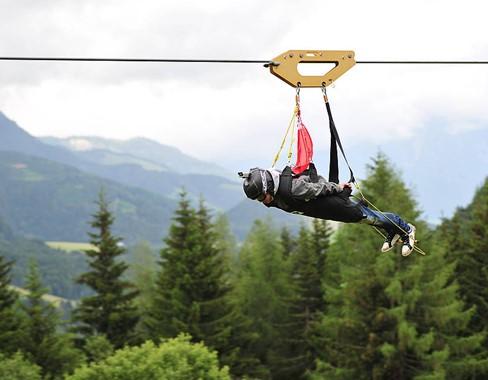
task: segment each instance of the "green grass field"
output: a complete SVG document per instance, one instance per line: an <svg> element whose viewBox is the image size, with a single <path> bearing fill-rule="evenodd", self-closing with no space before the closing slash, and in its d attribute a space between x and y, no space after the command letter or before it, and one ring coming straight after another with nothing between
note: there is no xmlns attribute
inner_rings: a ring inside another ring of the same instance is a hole
<svg viewBox="0 0 488 380"><path fill-rule="evenodd" d="M65 251L67 252L82 251L95 248L94 246L88 243L73 242L53 241L47 241L46 244L47 245L51 248Z"/></svg>
<svg viewBox="0 0 488 380"><path fill-rule="evenodd" d="M54 306L59 308L63 302L70 303L72 307L76 306L76 301L75 301L60 297L49 294L45 294L42 298L44 300L54 305ZM9 287L15 291L22 296L26 296L30 293L27 290L16 286L10 285Z"/></svg>

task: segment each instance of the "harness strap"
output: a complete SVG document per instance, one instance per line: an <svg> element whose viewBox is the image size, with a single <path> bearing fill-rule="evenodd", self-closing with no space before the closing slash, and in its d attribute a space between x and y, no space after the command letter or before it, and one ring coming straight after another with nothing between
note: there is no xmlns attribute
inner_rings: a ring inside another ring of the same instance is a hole
<svg viewBox="0 0 488 380"><path fill-rule="evenodd" d="M291 194L293 173L290 166L287 165L283 170L280 176L280 178L278 190L279 193L284 195L287 198L292 198L292 192Z"/></svg>
<svg viewBox="0 0 488 380"><path fill-rule="evenodd" d="M338 164L337 145L338 145L345 160L350 172L350 178L349 182L355 183L355 177L346 157L340 138L333 119L331 110L326 91L326 87L324 85L322 88L323 96L329 120L329 126L331 137L330 155L329 170L329 181L332 182L339 183L339 171Z"/></svg>
<svg viewBox="0 0 488 380"><path fill-rule="evenodd" d="M314 164L314 163L311 162L309 165L308 174L312 183L317 183L318 181L318 175L317 170Z"/></svg>

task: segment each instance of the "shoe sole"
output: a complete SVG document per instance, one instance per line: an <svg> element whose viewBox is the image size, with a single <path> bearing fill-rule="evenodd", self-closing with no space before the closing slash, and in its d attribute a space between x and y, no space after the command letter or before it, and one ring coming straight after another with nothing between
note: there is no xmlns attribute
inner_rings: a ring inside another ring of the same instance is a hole
<svg viewBox="0 0 488 380"><path fill-rule="evenodd" d="M409 256L412 252L414 248L416 240L415 239L416 227L411 224L407 224L411 227L412 231L408 234L409 238L409 242L412 248L408 251L410 252L404 254L402 250L402 253L401 253L403 257L405 257Z"/></svg>
<svg viewBox="0 0 488 380"><path fill-rule="evenodd" d="M382 252L387 252L391 250L392 248L393 250L393 248L400 238L400 235L396 234L395 235L392 240L391 243L390 247L389 248L385 250L381 249Z"/></svg>

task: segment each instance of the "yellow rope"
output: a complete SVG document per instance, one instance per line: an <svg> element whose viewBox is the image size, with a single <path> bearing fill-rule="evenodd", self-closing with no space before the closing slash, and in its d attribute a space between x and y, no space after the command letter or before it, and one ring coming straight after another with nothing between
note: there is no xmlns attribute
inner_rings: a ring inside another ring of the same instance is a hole
<svg viewBox="0 0 488 380"><path fill-rule="evenodd" d="M295 106L293 113L284 137L282 141L281 145L276 155L272 164L272 168L274 168L276 163L278 160L280 156L286 141L288 135L290 131L290 130L295 123L295 119L297 114L298 108L299 107Z"/></svg>
<svg viewBox="0 0 488 380"><path fill-rule="evenodd" d="M354 184L356 188L359 192L361 196L362 199L367 202L369 206L370 206L380 213L393 224L401 231L405 234L409 235L408 234L408 233L390 218L384 213L365 197L360 188L358 183L354 182ZM427 254L421 248L416 245L415 243L413 249L420 254L425 256ZM377 228L373 226L376 231L384 238L386 238L384 234Z"/></svg>
<svg viewBox="0 0 488 380"><path fill-rule="evenodd" d="M295 141L295 127L296 123L294 122L292 126L290 142L289 148L287 156L288 166L290 163L292 158L294 141ZM296 106L295 111L295 119L296 121L296 116L298 113L298 106Z"/></svg>

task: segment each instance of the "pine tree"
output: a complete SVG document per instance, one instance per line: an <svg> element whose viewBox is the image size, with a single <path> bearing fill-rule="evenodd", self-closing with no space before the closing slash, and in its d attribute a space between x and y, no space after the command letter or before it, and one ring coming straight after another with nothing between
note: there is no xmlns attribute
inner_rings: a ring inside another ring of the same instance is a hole
<svg viewBox="0 0 488 380"><path fill-rule="evenodd" d="M291 286L288 280L286 263L283 258L282 248L278 234L270 225L270 220L255 222L241 249L239 271L234 294L235 299L241 315L250 322L250 332L256 336L245 347L241 347L243 355L247 357L255 357L262 365L257 365L249 375L253 378L267 379L272 377L278 367L283 363L279 360L280 350L280 338L283 331L282 327L287 317L287 301L291 296Z"/></svg>
<svg viewBox="0 0 488 380"><path fill-rule="evenodd" d="M201 338L209 347L217 349L223 362L231 364L230 358L236 348L227 346L231 331L231 319L233 311L231 307L229 296L230 289L229 274L229 257L218 247L217 240L217 234L211 220L208 210L201 199L196 215L196 221L198 225L198 247L195 257L198 261L193 275L194 298L200 304L193 310L195 323L193 330L200 331Z"/></svg>
<svg viewBox="0 0 488 380"><path fill-rule="evenodd" d="M17 309L18 295L10 287L11 279L10 274L12 266L12 262L7 262L1 254L0 256L0 352L7 353L12 353L16 351L18 346L18 342L22 335L22 319Z"/></svg>
<svg viewBox="0 0 488 380"><path fill-rule="evenodd" d="M488 178L484 184L477 191L472 202L467 208L458 210L451 220L446 220L439 229L438 239L447 242L449 249L448 258L457 264L456 269L456 278L459 283L462 296L468 305L475 305L476 309L473 318L470 323L471 332L479 332L485 329L488 324L488 245L487 237L488 233ZM488 349L488 341L485 341L485 348Z"/></svg>
<svg viewBox="0 0 488 380"><path fill-rule="evenodd" d="M129 278L139 292L134 301L139 311L140 318L136 328L136 335L139 340L143 341L151 337L151 332L147 330L147 321L145 320L150 310L152 301L154 297L156 273L156 260L151 247L148 242L143 241L136 244L133 250L133 259L129 269Z"/></svg>
<svg viewBox="0 0 488 380"><path fill-rule="evenodd" d="M74 313L74 319L78 324L76 329L86 337L97 334L105 335L115 348L119 348L131 342L134 336L134 330L139 318L134 300L138 293L130 282L122 279L128 265L119 259L125 250L119 245L121 239L113 235L111 230L114 218L108 208L108 204L102 191L97 202L98 210L93 217L91 225L97 232L89 233L91 244L96 248L85 251L89 259L90 271L83 274L78 278L77 283L89 286L96 294L82 298L81 303Z"/></svg>
<svg viewBox="0 0 488 380"><path fill-rule="evenodd" d="M419 315L423 317L417 328L419 332L432 335L432 349L438 350L440 357L434 357L435 369L441 373L445 373L445 379L476 379L480 380L488 378L488 362L486 350L482 344L486 339L486 331L474 331L470 328L476 312L476 307L466 304L460 295L462 293L455 272L456 263L445 260L449 250L448 244L440 240L432 240L428 249L429 255L421 259L422 273L420 278L416 277L422 289L416 305L415 316Z"/></svg>
<svg viewBox="0 0 488 380"><path fill-rule="evenodd" d="M382 241L368 226L350 225L341 228L329 252L326 262L325 288L327 304L327 312L321 324L325 342L322 346L322 358L314 378L342 379L434 379L459 378L474 371L483 369L485 363L477 358L482 335L469 335L465 328L472 315L472 310L467 310L459 298L456 285L453 281L454 265L447 265L440 246L427 257L415 255L403 259L397 250L383 254L378 251ZM420 236L428 228L416 218L419 214L408 191L383 156L379 155L369 170L369 178L362 183L367 199L374 200L380 209L392 210L416 225ZM429 252L429 239L423 241L424 246Z"/></svg>
<svg viewBox="0 0 488 380"><path fill-rule="evenodd" d="M274 377L282 379L296 379L305 378L308 372L314 369L318 354L315 348L316 340L317 325L325 311L324 294L321 283L324 271L324 263L329 243L331 232L326 221L313 219L311 231L303 226L300 229L297 241L297 248L291 257L290 274L290 282L293 286L293 294L289 302L289 309L287 321L284 325L282 351L282 364Z"/></svg>
<svg viewBox="0 0 488 380"><path fill-rule="evenodd" d="M148 321L148 328L152 333L155 340L161 337L174 337L186 329L188 317L188 300L184 299L185 284L192 277L188 275L187 262L197 244L197 225L195 221L195 212L191 207L189 201L186 196L186 192L182 192L177 210L175 212L168 236L164 240L166 245L160 252L159 272L157 273L155 293Z"/></svg>
<svg viewBox="0 0 488 380"><path fill-rule="evenodd" d="M331 239L333 231L331 226L329 222L325 220L317 219L313 219L312 224L312 230L311 237L312 243L312 248L317 258L317 265L320 278L322 278L324 274L325 268L325 263L327 252L330 246Z"/></svg>
<svg viewBox="0 0 488 380"><path fill-rule="evenodd" d="M207 346L218 351L223 363L231 365L235 356L235 348L230 345L232 317L233 312L229 299L228 258L223 255L216 244L216 235L207 209L201 200L198 210L194 210L190 205L185 192L182 191L178 209L175 214L169 233L165 241L166 245L161 251L160 269L157 275L156 288L148 326L153 332L155 339L162 337L174 337L182 332L190 334L194 341L204 341Z"/></svg>
<svg viewBox="0 0 488 380"><path fill-rule="evenodd" d="M287 226L284 226L281 230L280 237L280 241L282 246L283 254L284 259L286 260L292 255L296 248L297 243L292 234Z"/></svg>
<svg viewBox="0 0 488 380"><path fill-rule="evenodd" d="M216 235L215 246L224 257L228 257L230 261L229 263L233 271L235 266L238 259L237 245L236 238L232 232L228 218L225 214L219 213L215 219L214 226L214 230Z"/></svg>
<svg viewBox="0 0 488 380"><path fill-rule="evenodd" d="M59 378L64 374L74 370L82 360L82 354L74 348L72 337L65 333L58 332L60 325L60 314L53 305L43 299L48 292L46 288L43 287L38 270L37 264L32 261L27 275L25 288L28 292L22 308L26 316L25 321L24 330L25 336L22 342L21 349L31 361L40 367L42 375L46 379L52 379Z"/></svg>

